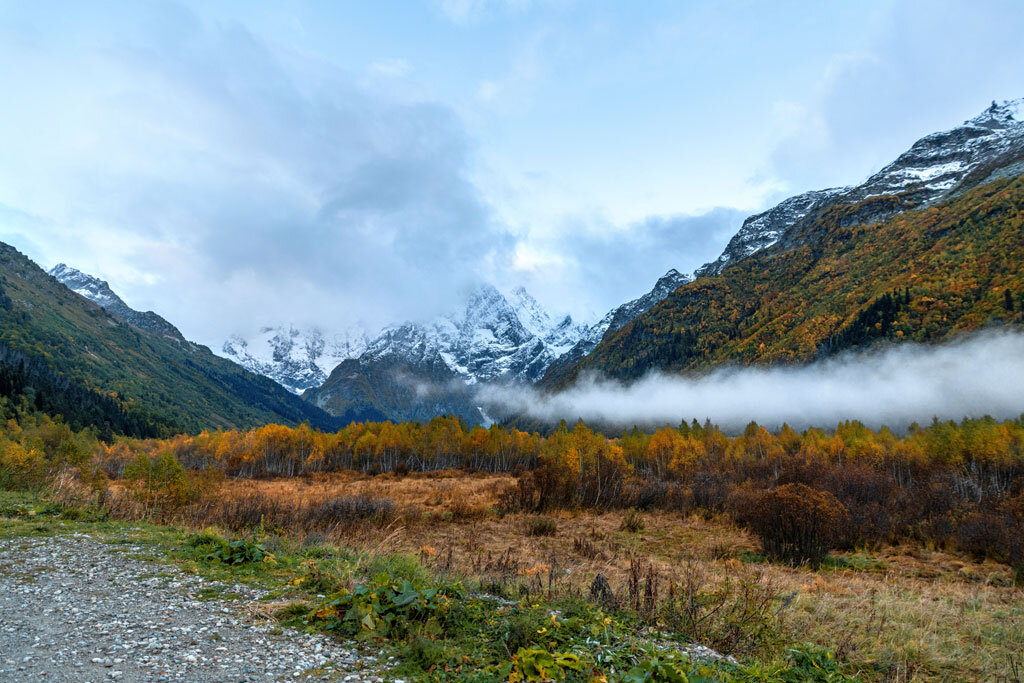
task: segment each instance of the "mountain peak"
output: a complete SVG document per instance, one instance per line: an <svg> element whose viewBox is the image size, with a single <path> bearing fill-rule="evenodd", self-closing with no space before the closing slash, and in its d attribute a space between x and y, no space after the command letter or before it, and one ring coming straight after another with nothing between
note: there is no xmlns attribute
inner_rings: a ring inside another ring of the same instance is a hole
<svg viewBox="0 0 1024 683"><path fill-rule="evenodd" d="M118 318L135 327L184 342L184 338L176 327L152 311L140 312L128 306L109 286L107 282L62 263L49 270L48 274L56 279L69 289L91 301Z"/></svg>
<svg viewBox="0 0 1024 683"><path fill-rule="evenodd" d="M1004 126L1019 124L1024 122L1024 97L1011 100L1006 100L1002 102L992 101L990 106L977 116L964 122L965 125L990 125L994 123Z"/></svg>
<svg viewBox="0 0 1024 683"><path fill-rule="evenodd" d="M59 263L50 270L48 274L58 279L69 277L87 275L75 268L71 267L64 263ZM94 279L92 276L86 276Z"/></svg>
<svg viewBox="0 0 1024 683"><path fill-rule="evenodd" d="M925 207L994 178L1019 175L1020 164L1024 161L1024 98L993 103L979 115L950 130L932 133L921 138L896 159L859 185L808 192L789 198L767 211L747 218L718 259L697 269L696 276L717 275L726 267L776 243L786 241L788 235L797 231L797 226L812 220L825 207L843 204L852 206L880 196L900 196L900 202L887 208L876 204L863 206L863 213L850 214L844 220L852 222L877 223L907 209Z"/></svg>
<svg viewBox="0 0 1024 683"><path fill-rule="evenodd" d="M301 393L305 390L322 384L336 367L345 360L358 357L365 351L370 339L361 327L355 326L339 331L326 332L318 327L303 327L290 323L275 326L262 326L256 336L248 339L238 334L231 335L221 348L221 355L234 361L250 371L269 377L294 393Z"/></svg>
<svg viewBox="0 0 1024 683"><path fill-rule="evenodd" d="M688 275L683 274L674 268L670 268L657 282L659 284L669 284L675 282L688 281L692 278Z"/></svg>

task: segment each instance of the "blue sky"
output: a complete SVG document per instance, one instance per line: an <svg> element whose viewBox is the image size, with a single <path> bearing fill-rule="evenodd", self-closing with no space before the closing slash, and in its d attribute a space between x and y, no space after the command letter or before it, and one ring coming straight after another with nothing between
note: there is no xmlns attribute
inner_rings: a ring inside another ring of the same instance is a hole
<svg viewBox="0 0 1024 683"><path fill-rule="evenodd" d="M1024 96L1024 7L1015 2L575 2L571 0L445 0L417 2L107 2L99 4L0 1L0 149L0 236L48 267L61 260L106 278L133 306L158 310L191 336L214 346L228 334L287 321L337 328L360 320L371 326L443 311L465 286L484 279L507 288L523 282L547 307L587 318L644 292L669 266L688 271L715 257L745 216L801 191L858 182L928 132L953 126L981 111L990 101Z"/></svg>

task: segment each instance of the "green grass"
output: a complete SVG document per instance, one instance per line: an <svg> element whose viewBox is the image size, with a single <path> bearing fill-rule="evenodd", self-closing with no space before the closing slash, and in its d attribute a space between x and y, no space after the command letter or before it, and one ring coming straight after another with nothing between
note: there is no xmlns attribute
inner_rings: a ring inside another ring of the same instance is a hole
<svg viewBox="0 0 1024 683"><path fill-rule="evenodd" d="M884 573L886 570L886 564L879 560L863 553L853 553L855 554L838 556L834 555L828 555L822 563L822 569L841 570L849 570L861 572L880 572Z"/></svg>

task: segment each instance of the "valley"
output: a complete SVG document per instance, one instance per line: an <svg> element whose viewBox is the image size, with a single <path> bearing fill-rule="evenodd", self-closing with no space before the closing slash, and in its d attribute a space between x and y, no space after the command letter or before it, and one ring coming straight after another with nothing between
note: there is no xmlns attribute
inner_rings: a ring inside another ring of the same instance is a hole
<svg viewBox="0 0 1024 683"><path fill-rule="evenodd" d="M756 212L720 239L712 219L737 215L729 206L618 225L598 212L581 227L539 229L502 217L474 192L477 169L452 117L410 95L393 114L418 118L394 129L392 116L370 115L372 134L354 150L312 138L227 167L244 187L245 209L197 228L203 208L234 188L202 192L202 202L161 214L178 197L147 187L130 239L95 238L110 254L43 268L26 253L76 255L43 239L63 223L0 205L0 272L0 587L8 604L0 615L0 680L322 680L625 683L700 681L1020 681L1024 659L1024 421L1024 100L996 101L959 125L925 135L858 184L814 190L765 179ZM294 129L350 132L364 118L308 94L308 82L286 90L313 108ZM606 314L585 319L546 309L518 280L546 300L568 281ZM203 315L136 310L169 273ZM299 169L276 164L282 150L321 148L329 157ZM669 262L706 241L721 255L695 268ZM366 147L380 158L312 183ZM254 64L271 64L279 55L253 52L249 33L232 33ZM277 183L300 190L294 207L262 189ZM212 164L231 124L194 156ZM374 78L398 78L404 66L374 63ZM276 80L231 78L225 94ZM497 97L502 88L484 79L477 99ZM277 100L249 112L258 122L279 108ZM270 127L246 136L245 150L268 138ZM529 192L494 181L493 196ZM182 108L200 119L221 108ZM413 158L398 158L411 135ZM115 205L122 196L96 181ZM221 340L212 349L189 338Z"/></svg>

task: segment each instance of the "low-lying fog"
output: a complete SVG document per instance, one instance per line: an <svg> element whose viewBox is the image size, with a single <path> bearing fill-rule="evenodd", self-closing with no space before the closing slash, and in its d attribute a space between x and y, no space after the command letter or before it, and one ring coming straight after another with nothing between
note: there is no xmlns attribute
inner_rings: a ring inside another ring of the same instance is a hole
<svg viewBox="0 0 1024 683"><path fill-rule="evenodd" d="M682 419L709 419L726 430L737 431L752 420L773 429L787 423L796 428L835 426L840 420L857 419L876 429L883 424L899 430L916 421L924 424L933 418L956 419L989 415L1000 419L1020 417L1024 410L1024 335L1005 331L976 334L944 345L905 344L867 352L845 354L803 366L722 368L701 376L675 376L655 373L629 384L591 377L560 393L550 394L523 388L484 387L478 399L494 412L522 415L551 422L581 418L588 423L657 425L676 424Z"/></svg>

